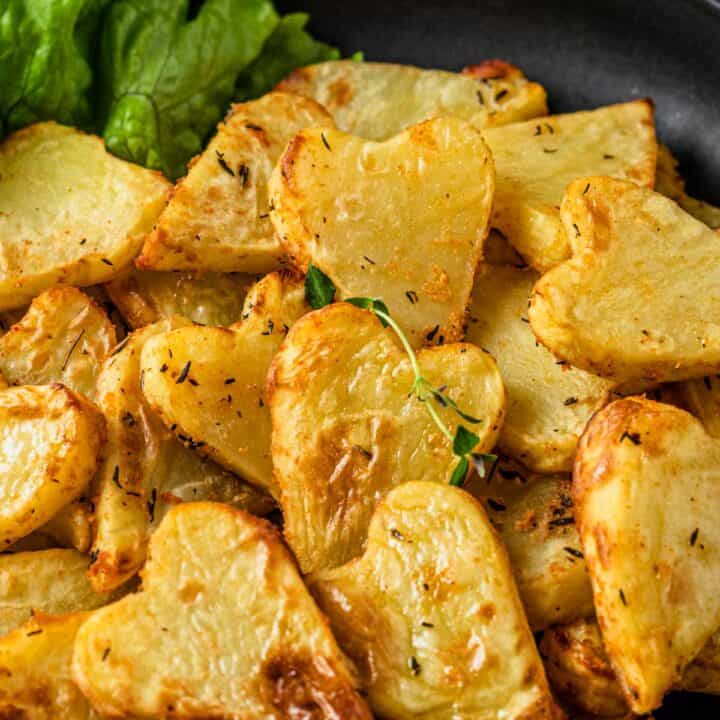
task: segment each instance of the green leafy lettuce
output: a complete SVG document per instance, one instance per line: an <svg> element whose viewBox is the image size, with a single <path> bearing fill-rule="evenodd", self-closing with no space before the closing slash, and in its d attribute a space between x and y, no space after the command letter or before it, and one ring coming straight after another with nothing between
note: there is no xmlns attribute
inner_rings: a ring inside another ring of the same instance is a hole
<svg viewBox="0 0 720 720"><path fill-rule="evenodd" d="M93 77L90 60L102 9L108 0L0 0L0 136L40 120L54 119L62 123L90 129L92 125L92 113L89 93Z"/></svg>
<svg viewBox="0 0 720 720"><path fill-rule="evenodd" d="M108 149L116 155L145 166L161 170L172 179L183 175L187 160L201 150L205 140L225 111L233 95L236 77L260 52L279 21L271 0L205 0L195 17L189 18L189 0L115 0L109 10L103 29L99 67L99 120Z"/></svg>
<svg viewBox="0 0 720 720"><path fill-rule="evenodd" d="M340 53L337 49L316 40L304 29L310 17L304 13L294 13L283 17L265 44L260 55L241 73L237 81L236 92L236 99L242 101L261 96L270 90L291 71L302 66L340 58Z"/></svg>

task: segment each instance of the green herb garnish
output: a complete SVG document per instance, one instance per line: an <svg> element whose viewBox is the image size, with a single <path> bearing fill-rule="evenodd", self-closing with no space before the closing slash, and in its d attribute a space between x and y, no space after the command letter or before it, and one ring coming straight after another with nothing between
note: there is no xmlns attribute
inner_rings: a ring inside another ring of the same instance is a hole
<svg viewBox="0 0 720 720"><path fill-rule="evenodd" d="M313 309L319 309L333 302L334 301L336 289L331 279L315 266L310 263L305 280L305 296L308 303Z"/></svg>

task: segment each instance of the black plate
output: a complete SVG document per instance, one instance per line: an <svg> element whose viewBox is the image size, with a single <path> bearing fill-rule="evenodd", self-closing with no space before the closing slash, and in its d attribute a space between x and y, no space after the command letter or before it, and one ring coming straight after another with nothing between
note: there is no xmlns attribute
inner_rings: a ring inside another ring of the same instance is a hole
<svg viewBox="0 0 720 720"><path fill-rule="evenodd" d="M720 0L579 0L571 1L503 0L294 0L277 3L283 11L305 10L311 13L311 27L320 38L336 43L346 54L363 49L368 60L410 63L426 67L453 69L494 57L510 60L547 88L552 110L558 112L589 108L634 98L651 97L656 102L658 135L679 156L690 193L720 205ZM720 698L679 693L669 696L658 718L719 718Z"/></svg>

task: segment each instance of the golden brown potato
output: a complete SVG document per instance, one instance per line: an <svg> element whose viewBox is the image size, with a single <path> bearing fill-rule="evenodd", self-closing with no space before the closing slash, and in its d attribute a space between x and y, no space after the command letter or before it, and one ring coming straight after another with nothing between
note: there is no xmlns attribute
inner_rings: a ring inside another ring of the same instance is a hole
<svg viewBox="0 0 720 720"><path fill-rule="evenodd" d="M665 692L678 683L683 670L720 626L720 600L713 580L720 575L720 532L717 521L720 510L720 446L688 412L638 396L616 401L594 416L581 440L574 470L575 515L593 587L595 607L607 652L632 711L643 714L659 706Z"/></svg>
<svg viewBox="0 0 720 720"><path fill-rule="evenodd" d="M230 328L185 327L161 334L148 341L142 353L143 391L148 402L182 442L196 449L255 485L277 495L270 450L270 414L264 399L264 385L269 366L289 328L307 310L302 283L275 273L265 277L249 293L242 322Z"/></svg>
<svg viewBox="0 0 720 720"><path fill-rule="evenodd" d="M47 535L53 539L56 545L67 548L74 548L83 553L89 552L93 540L94 504L87 497L81 496L63 508L47 523L38 529L38 533Z"/></svg>
<svg viewBox="0 0 720 720"><path fill-rule="evenodd" d="M633 181L643 186L652 187L655 179L657 145L655 140L652 104L648 101L636 101L594 110L550 117L487 130L483 133L494 157L496 169L496 192L492 225L502 231L527 262L542 272L569 258L571 241L560 230L558 210L567 185L578 178L594 175L605 175Z"/></svg>
<svg viewBox="0 0 720 720"><path fill-rule="evenodd" d="M587 178L569 185L562 208L563 225L573 247L573 257L542 277L534 289L528 316L536 337L558 357L586 370L618 380L666 381L687 379L720 372L720 265L716 262L720 241L717 235L665 197L631 183L605 178Z"/></svg>
<svg viewBox="0 0 720 720"><path fill-rule="evenodd" d="M117 343L115 329L104 311L88 296L75 287L61 286L46 291L34 299L27 313L0 340L0 370L11 385L35 385L60 383L89 398L94 398L97 375L102 364Z"/></svg>
<svg viewBox="0 0 720 720"><path fill-rule="evenodd" d="M143 382L140 364L141 349L148 339L174 328L190 325L188 321L178 318L159 322L132 333L105 364L98 381L98 403L106 418L108 433L106 456L97 481L96 515L97 531L91 557L90 578L96 590L108 590L118 586L137 572L145 560L148 540L157 521L165 512L163 505L178 503L183 497L175 494L175 489L194 482L196 490L203 493L197 499L216 496L218 484L228 486L247 509L269 508L267 501L236 478L198 455L192 447L184 447L154 414L145 401L140 387Z"/></svg>
<svg viewBox="0 0 720 720"><path fill-rule="evenodd" d="M37 614L16 630L0 639L0 717L10 720L94 720L99 719L72 679L71 674L71 663L74 641L78 629L91 613L77 612L65 615L54 615Z"/></svg>
<svg viewBox="0 0 720 720"><path fill-rule="evenodd" d="M13 387L0 392L0 499L0 546L6 547L44 524L63 507L82 494L100 464L105 433L102 415L90 402L61 385Z"/></svg>
<svg viewBox="0 0 720 720"><path fill-rule="evenodd" d="M361 554L370 520L379 499L393 487L411 479L448 483L456 462L449 440L437 428L424 405L411 392L414 378L408 358L397 345L392 334L371 313L346 303L337 303L306 315L293 326L274 360L268 375L267 395L272 417L272 460L280 490L286 537L304 573L335 567ZM468 344L455 344L419 351L418 360L424 376L437 387L446 386L448 395L468 414L481 422L470 427L481 438L476 452L486 452L495 445L504 412L505 395L500 374L491 356ZM448 408L437 409L448 427L455 428L459 418Z"/></svg>
<svg viewBox="0 0 720 720"><path fill-rule="evenodd" d="M700 420L708 434L715 438L720 439L720 376L714 375L678 384L685 407Z"/></svg>
<svg viewBox="0 0 720 720"><path fill-rule="evenodd" d="M655 190L660 193L674 200L687 212L713 229L720 229L720 208L715 207L710 204L688 196L685 190L685 182L678 170L678 161L665 145L659 143Z"/></svg>
<svg viewBox="0 0 720 720"><path fill-rule="evenodd" d="M292 137L305 127L333 127L333 122L325 109L309 98L283 93L270 93L255 101L234 106L203 153L192 162L187 176L174 187L170 202L147 239L137 263L139 268L159 270L178 270L261 273L278 269L282 250L270 224L267 182L275 164Z"/></svg>
<svg viewBox="0 0 720 720"><path fill-rule="evenodd" d="M224 505L211 503L187 503L170 511L152 538L149 558L143 573L143 590L93 614L78 632L73 660L73 677L98 711L118 718L133 714L148 716L264 718L275 720L297 717L355 720L371 720L365 702L354 692L355 680L324 619L314 604L276 530L269 523Z"/></svg>
<svg viewBox="0 0 720 720"><path fill-rule="evenodd" d="M478 129L515 122L547 114L546 91L537 83L529 82L518 69L501 61L491 61L468 69L462 74L436 70L424 70L411 66L372 62L356 62L344 60L320 63L295 70L277 86L278 90L302 94L317 101L329 110L340 130L373 140L385 140L413 125L438 116L451 116L470 122Z"/></svg>
<svg viewBox="0 0 720 720"><path fill-rule="evenodd" d="M534 270L483 265L478 270L473 291L466 340L491 352L498 363L508 395L506 419L499 440L500 448L532 469L541 472L571 471L578 440L590 416L607 402L614 383L559 362L548 350L537 342L528 324L527 307L532 288L539 276Z"/></svg>
<svg viewBox="0 0 720 720"><path fill-rule="evenodd" d="M214 326L225 326L237 321L240 317L245 296L255 277L251 275L236 273L213 273L197 274L186 272L167 272L133 270L104 286L109 296L129 325L134 329L178 315L200 324Z"/></svg>
<svg viewBox="0 0 720 720"><path fill-rule="evenodd" d="M169 185L160 174L125 162L107 153L101 139L51 122L44 122L23 129L6 139L0 146L0 244L3 261L0 276L0 309L21 307L44 290L58 283L86 285L109 280L129 266L164 205Z"/></svg>
<svg viewBox="0 0 720 720"><path fill-rule="evenodd" d="M455 118L440 118L414 126L384 143L374 143L335 130L307 129L297 135L289 145L270 179L271 217L291 261L305 272L311 262L333 279L341 299L357 296L381 297L416 347L432 342L452 342L462 338L473 278L487 232L494 187L493 161L481 136L471 125Z"/></svg>
<svg viewBox="0 0 720 720"><path fill-rule="evenodd" d="M576 528L574 524L571 482L569 475L561 474L542 475L531 472L518 463L502 458L491 480L474 478L467 489L481 501L507 549L519 592L532 630L537 632L557 622L566 622L593 615L592 591Z"/></svg>
<svg viewBox="0 0 720 720"><path fill-rule="evenodd" d="M552 702L542 665L524 614L505 551L478 502L462 490L429 482L410 482L392 490L378 506L370 524L365 554L338 568L321 572L311 579L311 588L339 641L357 665L372 708L379 716L401 720L437 720L515 718L550 718Z"/></svg>
<svg viewBox="0 0 720 720"><path fill-rule="evenodd" d="M0 636L5 635L25 622L35 612L58 614L95 609L110 602L116 595L94 592L87 578L88 557L72 549L51 549L0 555Z"/></svg>

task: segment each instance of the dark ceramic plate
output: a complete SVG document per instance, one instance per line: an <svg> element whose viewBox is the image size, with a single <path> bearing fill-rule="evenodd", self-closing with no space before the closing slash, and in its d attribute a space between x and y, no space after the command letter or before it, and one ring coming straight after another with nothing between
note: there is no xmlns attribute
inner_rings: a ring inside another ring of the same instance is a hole
<svg viewBox="0 0 720 720"><path fill-rule="evenodd" d="M513 62L548 89L552 112L589 108L635 98L650 97L656 102L658 135L679 157L691 194L720 205L720 0L550 0L293 0L278 3L282 10L305 10L311 13L311 27L320 38L336 43L346 54L362 49L367 59L415 64L426 67L454 69L488 58L501 58ZM699 719L720 717L720 698L680 693L669 696L657 719Z"/></svg>

